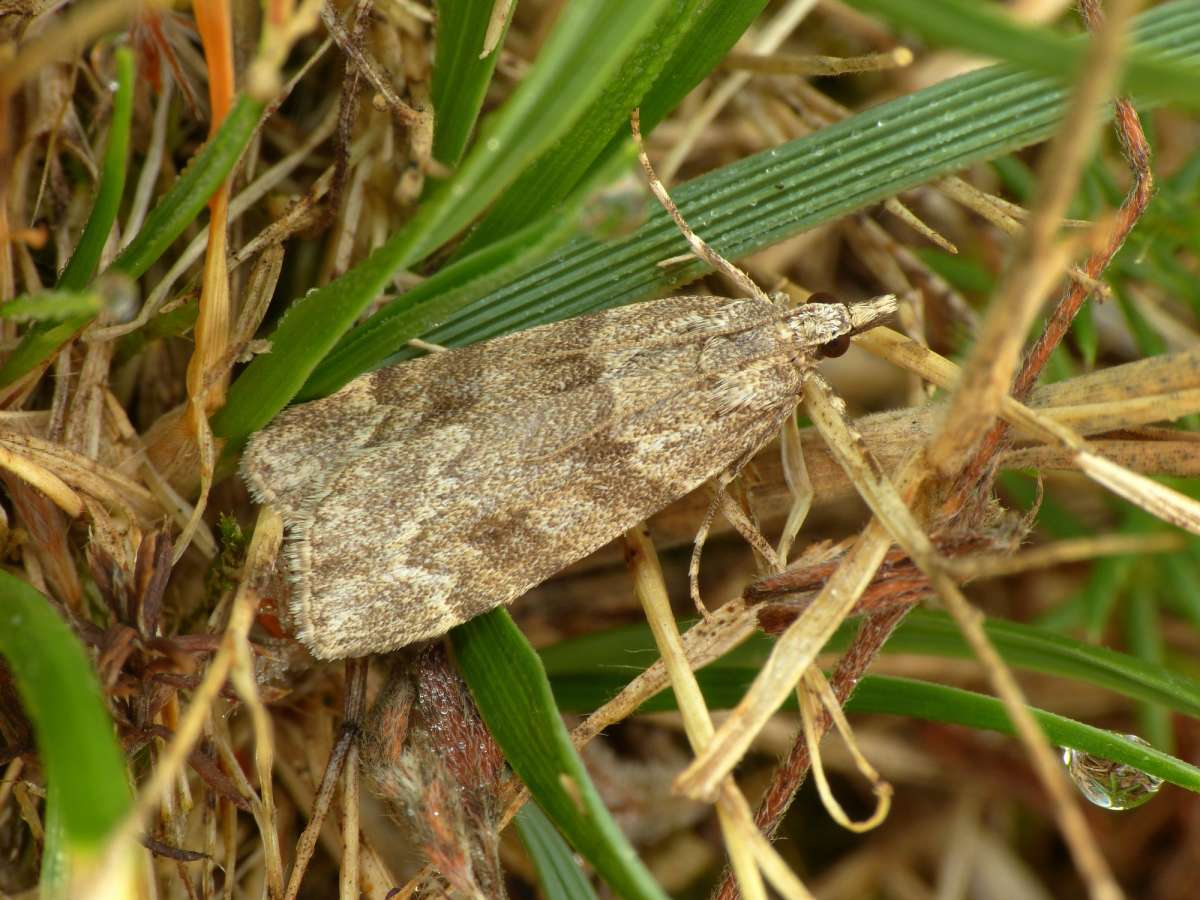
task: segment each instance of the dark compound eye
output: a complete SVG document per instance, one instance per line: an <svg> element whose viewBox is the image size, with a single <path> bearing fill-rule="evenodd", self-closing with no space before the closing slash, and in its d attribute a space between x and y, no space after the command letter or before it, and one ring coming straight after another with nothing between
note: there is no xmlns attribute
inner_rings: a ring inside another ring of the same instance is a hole
<svg viewBox="0 0 1200 900"><path fill-rule="evenodd" d="M849 334L845 334L820 346L818 353L821 357L832 358L844 355L850 347L851 339ZM846 305L831 293L819 291L810 295L807 303L834 304Z"/></svg>

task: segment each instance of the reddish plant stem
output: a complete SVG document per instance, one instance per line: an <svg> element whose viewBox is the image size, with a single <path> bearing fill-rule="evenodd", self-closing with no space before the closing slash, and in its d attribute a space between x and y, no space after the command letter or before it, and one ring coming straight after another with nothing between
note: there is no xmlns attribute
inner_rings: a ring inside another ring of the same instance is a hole
<svg viewBox="0 0 1200 900"><path fill-rule="evenodd" d="M1115 122L1124 154L1130 163L1135 183L1118 211L1117 222L1106 246L1087 260L1086 273L1093 278L1100 277L1148 206L1153 192L1153 177L1149 166L1150 150L1135 110L1127 100L1117 99L1115 109ZM1053 350L1062 340L1088 295L1088 290L1074 281L1050 317L1045 330L1028 353L1014 385L1014 395L1022 400L1030 392Z"/></svg>
<svg viewBox="0 0 1200 900"><path fill-rule="evenodd" d="M1150 166L1151 152L1136 111L1128 100L1118 98L1115 102L1114 123L1123 154L1131 169L1133 184L1117 212L1116 223L1105 247L1091 256L1085 266L1087 276L1099 279L1149 205L1154 189L1154 181ZM1045 330L1028 352L1014 383L1012 393L1018 399L1024 399L1032 389L1055 348L1060 344L1089 294L1087 288L1077 282L1073 282L1049 318ZM989 471L1008 431L1006 423L997 421L983 439L959 479L959 486L974 486ZM1081 0L1080 7L1087 26L1093 31L1098 24L1101 14L1097 0Z"/></svg>

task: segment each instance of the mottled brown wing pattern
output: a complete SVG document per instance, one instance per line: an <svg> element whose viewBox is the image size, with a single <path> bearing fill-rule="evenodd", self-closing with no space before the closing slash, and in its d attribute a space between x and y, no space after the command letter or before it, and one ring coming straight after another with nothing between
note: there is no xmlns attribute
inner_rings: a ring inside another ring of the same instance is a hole
<svg viewBox="0 0 1200 900"><path fill-rule="evenodd" d="M242 473L258 499L279 509L286 522L326 495L321 485L342 465L343 457L359 448L393 439L405 440L415 428L468 418L485 422L519 395L528 406L561 390L551 378L538 378L535 369L569 365L570 361L601 348L644 350L709 323L769 318L774 312L767 304L716 297L678 297L621 307L522 331L448 353L437 353L359 377L328 397L288 409L250 439L242 461Z"/></svg>
<svg viewBox="0 0 1200 900"><path fill-rule="evenodd" d="M335 657L382 651L436 635L500 603L507 602L760 447L772 436L800 397L801 383L796 337L780 331L778 311L763 301L710 298L672 298L582 317L373 373L324 400L292 409L252 441L243 466L248 481L262 498L278 507L289 529L288 566L293 582L293 609L302 640L319 656Z"/></svg>

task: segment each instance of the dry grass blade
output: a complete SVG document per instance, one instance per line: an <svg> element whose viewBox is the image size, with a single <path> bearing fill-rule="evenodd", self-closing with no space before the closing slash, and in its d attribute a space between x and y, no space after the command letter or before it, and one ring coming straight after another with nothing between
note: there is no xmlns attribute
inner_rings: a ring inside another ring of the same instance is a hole
<svg viewBox="0 0 1200 900"><path fill-rule="evenodd" d="M0 467L10 472L15 476L43 493L71 518L78 518L84 511L83 501L63 480L48 470L4 447L0 447Z"/></svg>
<svg viewBox="0 0 1200 900"><path fill-rule="evenodd" d="M711 738L713 729L710 715L686 658L676 627L657 557L644 526L638 526L625 534L626 562L634 577L635 591L641 603L680 706L686 732L694 750L700 751ZM718 815L730 861L744 896L751 898L766 898L765 888L750 843L757 834L751 821L748 834L731 803L730 790L736 794L737 790L730 777L726 782L717 801Z"/></svg>
<svg viewBox="0 0 1200 900"><path fill-rule="evenodd" d="M1146 555L1177 552L1186 548L1188 542L1184 536L1173 533L1143 535L1114 534L1060 541L1010 554L980 554L946 561L947 570L956 578L965 581L984 578L996 578L1042 568L1046 568L1093 559L1101 556Z"/></svg>
<svg viewBox="0 0 1200 900"><path fill-rule="evenodd" d="M342 831L344 843L339 883L339 896L344 900L356 900L361 894L359 868L360 847L359 798L359 788L358 743L350 743L344 766L342 780Z"/></svg>
<svg viewBox="0 0 1200 900"><path fill-rule="evenodd" d="M1024 339L1047 292L1065 268L1068 257L1055 236L1096 139L1095 110L1110 95L1118 73L1126 28L1137 4L1131 0L1115 0L1109 4L1105 21L1094 33L1064 122L1043 162L1037 204L1019 240L1005 279L994 298L940 433L929 449L930 464L945 477L956 472L958 465L991 425L1011 384Z"/></svg>
<svg viewBox="0 0 1200 900"><path fill-rule="evenodd" d="M1134 397L1124 404L1120 401L1069 406L1059 416L1040 413L1007 396L1000 401L1000 415L1018 429L1061 447L1081 470L1098 483L1163 520L1194 533L1200 533L1200 502L1088 450L1085 440L1064 423L1082 420L1097 428L1114 425L1113 418L1119 416L1122 425L1180 417L1197 412L1200 392L1186 386L1196 376L1195 353L1180 354L1182 365L1171 366L1173 377L1183 381L1185 386L1167 390L1164 395ZM914 369L944 387L959 385L959 375L952 363L891 333L867 338L883 354L902 364L906 361L916 362Z"/></svg>
<svg viewBox="0 0 1200 900"><path fill-rule="evenodd" d="M309 813L309 820L295 846L295 855L283 900L295 900L299 892L304 874L315 850L350 750L358 742L358 727L365 713L366 665L364 660L350 660L346 667L346 694L343 723L333 748L330 753Z"/></svg>
<svg viewBox="0 0 1200 900"><path fill-rule="evenodd" d="M1080 450L1076 456L1076 462L1084 473L1116 494L1164 521L1200 536L1200 502L1091 452Z"/></svg>
<svg viewBox="0 0 1200 900"><path fill-rule="evenodd" d="M856 72L877 71L904 67L912 64L914 57L912 51L905 47L897 47L887 52L855 57L803 56L777 53L761 54L733 52L726 57L723 66L730 69L770 75L815 76L837 76Z"/></svg>
<svg viewBox="0 0 1200 900"><path fill-rule="evenodd" d="M807 747L815 781L826 811L842 828L861 834L877 827L887 818L894 790L867 760L858 747L841 705L821 671L811 667L805 674L796 689L801 712L803 737ZM852 820L833 796L819 752L820 736L817 732L821 708L828 716L845 742L858 769L869 781L876 799L876 808L868 818L857 822Z"/></svg>
<svg viewBox="0 0 1200 900"><path fill-rule="evenodd" d="M239 583L230 611L228 622L218 648L201 683L194 692L189 706L151 777L140 789L136 806L117 840L128 840L141 829L163 798L185 764L188 755L199 738L214 701L236 663L240 644L244 646L259 603L259 587L247 577ZM282 542L282 520L265 510L260 516L246 558L246 572L269 572Z"/></svg>
<svg viewBox="0 0 1200 900"><path fill-rule="evenodd" d="M860 535L843 562L825 584L816 599L778 639L774 650L745 696L716 734L706 749L676 780L676 788L686 795L702 799L713 799L719 785L745 753L757 734L793 690L801 673L811 664L869 584L891 541L883 527L873 520Z"/></svg>

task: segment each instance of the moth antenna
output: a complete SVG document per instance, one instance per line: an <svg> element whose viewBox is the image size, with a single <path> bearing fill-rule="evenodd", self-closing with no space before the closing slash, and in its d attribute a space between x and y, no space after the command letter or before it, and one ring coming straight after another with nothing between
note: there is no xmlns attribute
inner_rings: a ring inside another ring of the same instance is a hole
<svg viewBox="0 0 1200 900"><path fill-rule="evenodd" d="M770 302L771 298L761 289L747 273L723 257L694 232L683 217L663 184L656 174L646 154L640 127L640 109L635 108L630 115L631 129L638 152L638 156L652 193L671 217L691 247L694 254L725 275L752 297Z"/></svg>

